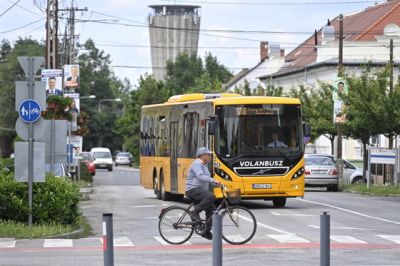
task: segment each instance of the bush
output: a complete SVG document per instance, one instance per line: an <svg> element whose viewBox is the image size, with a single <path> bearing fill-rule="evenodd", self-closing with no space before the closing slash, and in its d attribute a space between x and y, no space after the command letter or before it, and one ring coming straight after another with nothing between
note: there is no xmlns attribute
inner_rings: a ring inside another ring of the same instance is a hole
<svg viewBox="0 0 400 266"><path fill-rule="evenodd" d="M40 183L34 183L33 190L33 204L32 208L33 222L36 224L49 223L72 224L76 223L80 213L78 208L79 200L79 188L69 180L64 178L56 177L50 174L46 174L46 182ZM29 212L28 203L28 187L27 183L20 183L15 181L13 173L8 174L0 173L0 220L9 220L27 223Z"/></svg>
<svg viewBox="0 0 400 266"><path fill-rule="evenodd" d="M14 159L12 158L0 158L0 176L3 172L5 174L10 172L14 172Z"/></svg>

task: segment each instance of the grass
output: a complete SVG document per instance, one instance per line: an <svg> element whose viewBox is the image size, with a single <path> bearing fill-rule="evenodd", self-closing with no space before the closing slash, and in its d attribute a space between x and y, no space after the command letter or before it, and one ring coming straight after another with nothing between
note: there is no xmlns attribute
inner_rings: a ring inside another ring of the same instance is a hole
<svg viewBox="0 0 400 266"><path fill-rule="evenodd" d="M32 225L32 227L25 223L10 221L4 221L0 220L0 238L30 239L52 237L63 235L63 238L68 237L68 234L82 228L76 237L84 237L90 235L90 226L85 219L81 217L78 222L74 225L48 224Z"/></svg>
<svg viewBox="0 0 400 266"><path fill-rule="evenodd" d="M367 188L367 184L353 184L351 185L341 185L340 188L343 191L360 193L361 194L380 196L400 196L400 184L396 185L398 186L390 185L385 186L383 185L372 185L371 183L369 188Z"/></svg>

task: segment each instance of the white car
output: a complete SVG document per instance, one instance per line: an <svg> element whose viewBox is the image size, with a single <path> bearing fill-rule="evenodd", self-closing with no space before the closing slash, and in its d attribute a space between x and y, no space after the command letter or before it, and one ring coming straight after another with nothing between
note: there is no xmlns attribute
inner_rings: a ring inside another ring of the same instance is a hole
<svg viewBox="0 0 400 266"><path fill-rule="evenodd" d="M107 171L112 171L113 169L113 162L111 153L109 149L107 148L102 148L98 147L96 148L92 148L90 152L92 159L93 157L93 162L95 165L96 169L100 168L104 168L109 170Z"/></svg>

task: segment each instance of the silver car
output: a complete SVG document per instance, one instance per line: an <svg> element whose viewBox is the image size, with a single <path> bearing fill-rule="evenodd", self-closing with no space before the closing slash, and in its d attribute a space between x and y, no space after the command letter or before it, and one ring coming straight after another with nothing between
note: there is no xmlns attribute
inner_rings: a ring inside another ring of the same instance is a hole
<svg viewBox="0 0 400 266"><path fill-rule="evenodd" d="M348 184L365 183L365 181L363 178L363 169L357 167L348 161L347 160L343 160L344 176L344 181Z"/></svg>
<svg viewBox="0 0 400 266"><path fill-rule="evenodd" d="M132 158L131 154L128 152L120 152L116 154L115 161L115 166L122 165L127 165L131 166L133 161Z"/></svg>
<svg viewBox="0 0 400 266"><path fill-rule="evenodd" d="M338 179L338 173L333 156L325 155L309 154L305 154L305 185L308 186L327 187L327 191L334 191L334 192L338 191L339 180Z"/></svg>

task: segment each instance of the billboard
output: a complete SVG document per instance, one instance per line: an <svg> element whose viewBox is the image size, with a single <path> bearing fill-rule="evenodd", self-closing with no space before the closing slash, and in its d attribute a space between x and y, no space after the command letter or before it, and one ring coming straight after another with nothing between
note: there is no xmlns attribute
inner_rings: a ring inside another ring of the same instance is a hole
<svg viewBox="0 0 400 266"><path fill-rule="evenodd" d="M76 89L80 87L80 82L79 65L64 65L64 88L67 90L72 90Z"/></svg>
<svg viewBox="0 0 400 266"><path fill-rule="evenodd" d="M333 112L333 119L334 123L342 123L346 122L346 117L344 112L346 107L342 99L342 95L347 95L348 91L348 87L345 80L338 80L334 82L334 88L332 93L334 109Z"/></svg>
<svg viewBox="0 0 400 266"><path fill-rule="evenodd" d="M63 73L61 69L43 69L41 73L41 80L45 82L46 82L46 98L50 95L63 95L62 84L62 75Z"/></svg>

